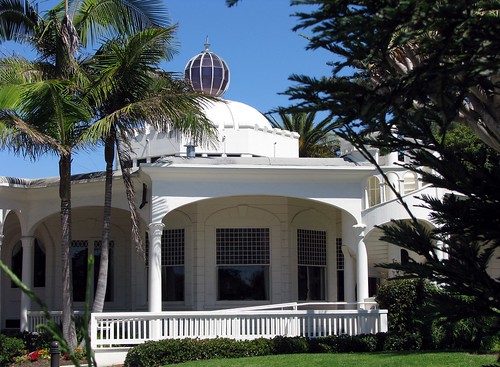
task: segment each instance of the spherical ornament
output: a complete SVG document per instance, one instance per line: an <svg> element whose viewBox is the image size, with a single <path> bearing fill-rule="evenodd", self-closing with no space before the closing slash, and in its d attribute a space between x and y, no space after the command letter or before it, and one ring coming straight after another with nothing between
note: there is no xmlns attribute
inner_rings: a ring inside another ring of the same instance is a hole
<svg viewBox="0 0 500 367"><path fill-rule="evenodd" d="M230 81L230 72L226 62L220 57L209 50L208 39L204 51L190 59L185 68L184 72L185 78L195 90L209 95L218 97L223 95L228 89Z"/></svg>

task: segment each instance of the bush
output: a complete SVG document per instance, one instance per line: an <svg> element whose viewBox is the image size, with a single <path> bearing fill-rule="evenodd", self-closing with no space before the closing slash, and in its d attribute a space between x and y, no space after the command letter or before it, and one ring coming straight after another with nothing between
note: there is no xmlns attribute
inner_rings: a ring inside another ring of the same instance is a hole
<svg viewBox="0 0 500 367"><path fill-rule="evenodd" d="M14 337L10 337L0 334L0 367L8 366L12 362L14 357L21 356L25 354L25 347L22 339Z"/></svg>
<svg viewBox="0 0 500 367"><path fill-rule="evenodd" d="M152 367L185 362L193 360L203 360L217 358L234 358L274 354L274 348L273 341L261 338L249 341L240 341L224 338L218 338L216 339L171 339L154 342L147 342L130 349L126 357L125 366L134 367Z"/></svg>
<svg viewBox="0 0 500 367"><path fill-rule="evenodd" d="M380 286L377 292L376 300L379 304L380 308L388 310L388 325L390 331L401 333L419 333L426 332L421 329L426 327L430 329L430 322L424 317L428 313L432 294L438 289L428 281L420 279L399 279L397 280L391 280Z"/></svg>
<svg viewBox="0 0 500 367"><path fill-rule="evenodd" d="M302 353L306 353L309 351L309 347L308 340L303 337L288 337L278 336L273 339L274 350L276 354L287 354Z"/></svg>
<svg viewBox="0 0 500 367"><path fill-rule="evenodd" d="M383 334L381 333L377 335L379 339L378 344L382 344L382 351L416 351L422 349L422 337L417 333L396 333L391 333Z"/></svg>
<svg viewBox="0 0 500 367"><path fill-rule="evenodd" d="M278 336L272 339L259 338L254 340L238 341L226 338L208 339L171 339L154 342L147 342L130 349L126 357L125 367L153 367L185 362L193 360L204 360L216 358L234 358L280 354L309 353L347 353L370 352L386 350L392 351L413 350L421 350L422 340L418 334L404 333L380 333L376 335L361 335L353 336L345 335L324 337L309 339L302 337L288 337Z"/></svg>
<svg viewBox="0 0 500 367"><path fill-rule="evenodd" d="M50 345L53 340L53 338L49 333L45 332L22 332L22 338L26 348L29 352L37 350L45 349L49 349Z"/></svg>

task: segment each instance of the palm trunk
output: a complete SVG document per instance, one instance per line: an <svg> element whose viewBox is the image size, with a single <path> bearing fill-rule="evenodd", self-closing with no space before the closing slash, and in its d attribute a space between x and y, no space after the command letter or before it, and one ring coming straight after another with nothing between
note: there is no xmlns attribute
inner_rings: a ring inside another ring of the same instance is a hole
<svg viewBox="0 0 500 367"><path fill-rule="evenodd" d="M62 284L63 288L62 297L62 320L63 336L67 342L72 352L77 346L76 330L73 318L73 293L70 250L71 240L71 153L60 155L59 165L60 183L59 192L61 203L61 228L62 234L61 238L62 274Z"/></svg>
<svg viewBox="0 0 500 367"><path fill-rule="evenodd" d="M123 149L119 140L116 140L116 147L118 155L118 159L122 172L122 178L125 186L128 205L130 210L132 230L131 229L132 240L135 244L136 250L144 259L145 257L145 251L144 246L140 232L139 225L139 215L137 207L135 200L135 192L134 187L131 176L130 168L127 167L123 164L127 161L131 159L126 149Z"/></svg>
<svg viewBox="0 0 500 367"><path fill-rule="evenodd" d="M103 225L101 251L98 278L92 312L102 312L104 307L105 298L107 286L108 273L109 255L110 228L111 222L112 187L113 174L114 148L114 136L107 136L105 143L105 152L104 150L106 165L105 194L104 204Z"/></svg>

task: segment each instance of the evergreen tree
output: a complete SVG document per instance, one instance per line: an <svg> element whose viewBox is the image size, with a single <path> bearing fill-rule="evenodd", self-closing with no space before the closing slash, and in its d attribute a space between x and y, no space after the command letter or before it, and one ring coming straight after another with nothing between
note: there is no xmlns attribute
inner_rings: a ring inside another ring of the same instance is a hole
<svg viewBox="0 0 500 367"><path fill-rule="evenodd" d="M332 63L332 75L318 79L296 75L291 78L299 84L286 91L298 104L310 110L324 110L334 115L342 126L337 132L350 141L370 160L377 164L366 148L372 146L388 151L397 151L408 156L404 167L421 175L425 182L450 191L441 199L424 196L421 204L431 210L435 229L430 229L415 218L401 196L400 201L406 208L411 220L394 222L383 226L383 240L413 251L425 258L421 263L410 259L408 264L387 264L382 266L403 271L407 276L431 279L447 290L437 300L446 305L438 310L451 319L463 319L472 316L485 316L496 321L482 326L495 333L499 331L500 280L491 272L491 262L498 259L500 236L500 138L500 54L496 45L500 36L499 0L483 1L388 1L299 0L292 3L313 5L311 12L297 14L300 20L296 29L311 30L309 49L323 48L335 55L336 61ZM444 259L438 255L441 250L448 254Z"/></svg>

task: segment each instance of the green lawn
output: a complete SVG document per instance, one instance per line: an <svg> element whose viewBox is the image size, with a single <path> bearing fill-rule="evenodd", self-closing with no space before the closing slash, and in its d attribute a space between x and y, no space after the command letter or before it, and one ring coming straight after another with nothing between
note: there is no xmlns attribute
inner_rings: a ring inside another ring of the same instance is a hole
<svg viewBox="0 0 500 367"><path fill-rule="evenodd" d="M190 367L301 367L307 366L322 367L342 366L341 367L416 367L478 367L486 365L496 365L497 355L480 355L464 353L436 352L414 352L410 353L400 352L395 353L387 352L379 353L339 354L303 354L279 355L233 359L223 359L196 361L173 365L169 366Z"/></svg>

